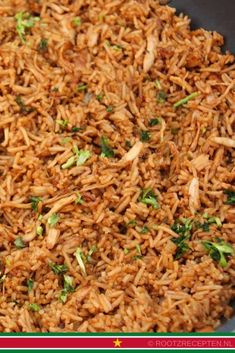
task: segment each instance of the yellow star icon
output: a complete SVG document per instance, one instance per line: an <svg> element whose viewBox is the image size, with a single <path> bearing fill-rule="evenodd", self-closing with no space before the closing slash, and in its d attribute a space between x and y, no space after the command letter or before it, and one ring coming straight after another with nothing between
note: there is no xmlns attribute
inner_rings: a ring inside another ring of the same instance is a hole
<svg viewBox="0 0 235 353"><path fill-rule="evenodd" d="M114 342L113 340L114 346L114 347L118 347L121 348L122 341L117 338Z"/></svg>

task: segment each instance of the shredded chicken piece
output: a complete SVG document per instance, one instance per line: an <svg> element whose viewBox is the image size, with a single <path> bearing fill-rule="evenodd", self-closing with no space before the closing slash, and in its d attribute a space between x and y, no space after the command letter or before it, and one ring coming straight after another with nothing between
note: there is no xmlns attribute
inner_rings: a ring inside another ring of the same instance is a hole
<svg viewBox="0 0 235 353"><path fill-rule="evenodd" d="M68 197L64 197L66 198L61 199L57 202L55 204L52 208L44 217L45 221L46 220L54 213L56 213L65 206L69 204L70 204L76 200L77 196L74 194Z"/></svg>
<svg viewBox="0 0 235 353"><path fill-rule="evenodd" d="M224 146L227 147L235 148L235 139L223 137L212 137L211 140L213 142Z"/></svg>
<svg viewBox="0 0 235 353"><path fill-rule="evenodd" d="M145 56L143 66L144 72L148 72L152 66L154 62L155 58L156 40L154 35L152 33L147 39L147 52Z"/></svg>
<svg viewBox="0 0 235 353"><path fill-rule="evenodd" d="M47 248L50 249L54 248L54 247L56 244L58 240L60 233L60 231L59 230L54 228L50 228L48 232L46 240Z"/></svg>
<svg viewBox="0 0 235 353"><path fill-rule="evenodd" d="M138 157L142 149L143 145L143 143L139 141L137 142L136 142L134 146L123 156L122 161L123 162L129 161L133 161L136 157Z"/></svg>
<svg viewBox="0 0 235 353"><path fill-rule="evenodd" d="M190 184L189 185L189 207L192 214L196 214L194 213L199 209L200 205L199 190L199 182L198 178L193 178Z"/></svg>
<svg viewBox="0 0 235 353"><path fill-rule="evenodd" d="M94 47L97 43L99 35L99 33L97 29L98 28L90 27L87 33L88 43L88 47Z"/></svg>
<svg viewBox="0 0 235 353"><path fill-rule="evenodd" d="M202 154L192 160L192 162L191 162L197 171L200 171L206 168L209 164L209 156L205 154Z"/></svg>

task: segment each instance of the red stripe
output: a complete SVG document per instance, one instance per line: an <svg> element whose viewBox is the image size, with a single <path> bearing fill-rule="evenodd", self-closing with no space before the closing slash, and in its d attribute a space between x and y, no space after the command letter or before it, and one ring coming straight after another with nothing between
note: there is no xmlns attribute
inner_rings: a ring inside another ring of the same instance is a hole
<svg viewBox="0 0 235 353"><path fill-rule="evenodd" d="M94 337L89 337L0 337L0 348L77 348L114 348L115 344L114 343L117 339L116 337ZM121 337L117 340L121 341L121 348L235 348L235 338L231 337L227 338L223 337L209 337L211 338L195 337L184 338L176 337L167 338L151 337Z"/></svg>

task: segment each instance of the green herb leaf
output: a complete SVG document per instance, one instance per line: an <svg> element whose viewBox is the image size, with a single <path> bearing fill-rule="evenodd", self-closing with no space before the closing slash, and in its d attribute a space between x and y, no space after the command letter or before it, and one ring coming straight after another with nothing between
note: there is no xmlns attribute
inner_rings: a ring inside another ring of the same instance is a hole
<svg viewBox="0 0 235 353"><path fill-rule="evenodd" d="M38 210L38 205L40 201L41 201L43 200L39 197L33 196L30 198L31 206L31 207L36 213Z"/></svg>
<svg viewBox="0 0 235 353"><path fill-rule="evenodd" d="M191 100L195 98L199 95L199 92L195 92L191 94L180 100L174 104L174 108L177 108L183 105L188 103Z"/></svg>
<svg viewBox="0 0 235 353"><path fill-rule="evenodd" d="M216 242L208 241L203 241L202 243L205 248L206 249L213 260L219 262L220 266L224 268L225 267L227 266L227 258L228 256L232 256L234 253L234 249L231 245L220 239L216 239L218 240Z"/></svg>
<svg viewBox="0 0 235 353"><path fill-rule="evenodd" d="M193 221L190 219L182 218L182 219L177 221L172 225L171 229L176 233L180 235L181 235L187 239L190 239L191 235L192 225L193 227Z"/></svg>
<svg viewBox="0 0 235 353"><path fill-rule="evenodd" d="M219 227L222 227L222 223L219 217L211 216L207 215L209 214L204 214L203 217L204 218L207 220L208 224L215 224Z"/></svg>
<svg viewBox="0 0 235 353"><path fill-rule="evenodd" d="M75 289L73 283L73 277L72 277L68 275L64 275L64 289L68 291L66 292L73 292Z"/></svg>
<svg viewBox="0 0 235 353"><path fill-rule="evenodd" d="M66 303L68 294L68 291L66 289L62 289L60 293L59 299L60 299L62 303Z"/></svg>
<svg viewBox="0 0 235 353"><path fill-rule="evenodd" d="M84 257L81 249L79 248L77 248L74 254L80 267L83 274L84 275L86 275L86 270L85 265L83 261L83 257Z"/></svg>
<svg viewBox="0 0 235 353"><path fill-rule="evenodd" d="M109 105L111 106L107 106L106 109L107 112L110 113L112 112L114 108L112 107L114 106Z"/></svg>
<svg viewBox="0 0 235 353"><path fill-rule="evenodd" d="M84 164L91 156L91 152L88 150L79 150L77 154L77 160L76 162L77 166L80 166Z"/></svg>
<svg viewBox="0 0 235 353"><path fill-rule="evenodd" d="M114 157L115 154L112 148L110 147L109 146L108 138L104 136L103 137L102 135L100 144L101 148L101 152L102 150L101 156L104 157L110 158Z"/></svg>
<svg viewBox="0 0 235 353"><path fill-rule="evenodd" d="M77 197L75 201L76 204L83 204L84 202L84 200L83 200L81 195L78 191L77 193Z"/></svg>
<svg viewBox="0 0 235 353"><path fill-rule="evenodd" d="M152 118L154 119L150 119L148 123L149 126L152 127L157 125L161 123L161 122L160 118Z"/></svg>
<svg viewBox="0 0 235 353"><path fill-rule="evenodd" d="M58 214L54 213L48 218L48 223L50 227L52 227L56 225L59 220L59 218L60 218Z"/></svg>
<svg viewBox="0 0 235 353"><path fill-rule="evenodd" d="M17 104L18 104L20 108L20 112L23 114L27 114L33 112L34 110L34 108L26 106L21 96L16 96L16 99L15 100Z"/></svg>
<svg viewBox="0 0 235 353"><path fill-rule="evenodd" d="M163 91L159 91L157 95L157 102L160 104L166 103L165 102L167 98L167 94Z"/></svg>
<svg viewBox="0 0 235 353"><path fill-rule="evenodd" d="M159 80L156 80L154 83L157 89L159 90L163 89L162 88L161 84Z"/></svg>
<svg viewBox="0 0 235 353"><path fill-rule="evenodd" d="M140 133L140 140L143 142L147 142L149 141L151 137L149 132L145 130L141 130Z"/></svg>
<svg viewBox="0 0 235 353"><path fill-rule="evenodd" d="M152 189L148 188L149 189L144 189L142 190L140 195L138 199L141 203L148 205L152 205L153 208L156 209L160 206L158 206L157 197Z"/></svg>
<svg viewBox="0 0 235 353"><path fill-rule="evenodd" d="M96 99L100 102L103 100L104 94L102 92L96 96Z"/></svg>
<svg viewBox="0 0 235 353"><path fill-rule="evenodd" d="M30 311L37 312L41 309L39 305L35 303L32 303L31 305L30 303L28 307Z"/></svg>
<svg viewBox="0 0 235 353"><path fill-rule="evenodd" d="M127 226L132 226L130 227L136 226L137 223L135 219L131 220L127 223Z"/></svg>
<svg viewBox="0 0 235 353"><path fill-rule="evenodd" d="M27 282L28 292L32 291L34 284L34 283L33 279L28 279Z"/></svg>
<svg viewBox="0 0 235 353"><path fill-rule="evenodd" d="M83 91L85 91L87 88L87 84L81 83L79 85L78 83L77 90L78 92Z"/></svg>
<svg viewBox="0 0 235 353"><path fill-rule="evenodd" d="M72 24L75 26L80 26L82 22L80 17L76 17L72 20Z"/></svg>
<svg viewBox="0 0 235 353"><path fill-rule="evenodd" d="M133 259L141 259L143 256L141 250L141 248L139 244L136 245L136 249L137 255L133 257L135 258Z"/></svg>
<svg viewBox="0 0 235 353"><path fill-rule="evenodd" d="M14 242L15 245L17 249L23 249L25 247L25 243L23 241L21 237L18 237Z"/></svg>
<svg viewBox="0 0 235 353"><path fill-rule="evenodd" d="M124 253L126 256L129 252L129 249L125 248L124 249Z"/></svg>
<svg viewBox="0 0 235 353"><path fill-rule="evenodd" d="M175 259L177 260L179 259L190 249L187 243L185 242L186 238L182 235L180 237L176 238L172 238L171 240L177 245L177 249L175 255Z"/></svg>
<svg viewBox="0 0 235 353"><path fill-rule="evenodd" d="M75 156L71 156L67 161L68 162L66 162L60 167L63 169L68 169L75 165L76 161L76 157Z"/></svg>
<svg viewBox="0 0 235 353"><path fill-rule="evenodd" d="M62 120L64 119L60 120L56 120L57 124L63 129L66 129L68 126L68 120Z"/></svg>
<svg viewBox="0 0 235 353"><path fill-rule="evenodd" d="M125 146L130 149L132 146L130 141L128 140L125 141Z"/></svg>
<svg viewBox="0 0 235 353"><path fill-rule="evenodd" d="M88 252L88 253L86 258L89 263L93 262L92 261L92 256L97 250L97 246L95 245L93 245Z"/></svg>
<svg viewBox="0 0 235 353"><path fill-rule="evenodd" d="M49 266L54 273L57 274L57 275L66 273L68 270L68 268L66 264L58 265L60 264L50 263L49 262Z"/></svg>
<svg viewBox="0 0 235 353"><path fill-rule="evenodd" d="M39 43L38 47L38 51L41 53L45 53L48 49L48 40L44 38L42 38Z"/></svg>
<svg viewBox="0 0 235 353"><path fill-rule="evenodd" d="M177 249L175 255L175 259L180 259L190 248L186 241L190 239L191 237L191 232L193 225L193 221L190 219L183 218L180 220L175 222L171 228L174 232L180 235L178 238L175 237L171 239L177 246Z"/></svg>
<svg viewBox="0 0 235 353"><path fill-rule="evenodd" d="M36 230L36 234L40 236L43 234L43 228L40 224L39 226L37 226Z"/></svg>
<svg viewBox="0 0 235 353"><path fill-rule="evenodd" d="M140 232L142 234L147 234L149 232L149 228L147 226L143 226L143 227Z"/></svg>
<svg viewBox="0 0 235 353"><path fill-rule="evenodd" d="M23 12L20 12L15 15L16 25L16 30L23 44L24 43L26 42L25 36L26 34L26 30L33 27L38 20L39 22L40 18L38 17L34 17L27 13Z"/></svg>
<svg viewBox="0 0 235 353"><path fill-rule="evenodd" d="M230 190L228 189L229 190L224 190L224 194L228 195L227 196L227 201L224 203L230 205L235 205L235 191Z"/></svg>
<svg viewBox="0 0 235 353"><path fill-rule="evenodd" d="M71 132L78 132L83 130L85 129L81 127L77 127L75 126L71 128Z"/></svg>

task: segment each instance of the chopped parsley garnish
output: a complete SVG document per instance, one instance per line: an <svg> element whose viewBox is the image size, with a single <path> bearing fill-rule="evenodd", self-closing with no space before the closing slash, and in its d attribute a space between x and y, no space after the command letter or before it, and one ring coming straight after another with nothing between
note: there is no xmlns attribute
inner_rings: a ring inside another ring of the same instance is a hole
<svg viewBox="0 0 235 353"><path fill-rule="evenodd" d="M69 143L72 139L71 137L66 137L61 140L61 144L65 144Z"/></svg>
<svg viewBox="0 0 235 353"><path fill-rule="evenodd" d="M207 220L207 222L210 226L210 224L215 224L219 227L222 227L222 223L219 217L213 216L209 216L206 212L203 216L203 218Z"/></svg>
<svg viewBox="0 0 235 353"><path fill-rule="evenodd" d="M106 111L109 113L113 112L113 108L114 110L113 106L110 105L106 107Z"/></svg>
<svg viewBox="0 0 235 353"><path fill-rule="evenodd" d="M157 102L160 104L166 103L165 102L167 98L167 94L163 91L159 91L157 95Z"/></svg>
<svg viewBox="0 0 235 353"><path fill-rule="evenodd" d="M130 149L132 146L130 141L128 140L125 141L125 146Z"/></svg>
<svg viewBox="0 0 235 353"><path fill-rule="evenodd" d="M120 45L113 45L111 46L113 50L118 51L120 51L124 48Z"/></svg>
<svg viewBox="0 0 235 353"><path fill-rule="evenodd" d="M75 165L76 161L76 157L75 156L71 156L67 161L68 162L66 162L62 165L62 169L68 169Z"/></svg>
<svg viewBox="0 0 235 353"><path fill-rule="evenodd" d="M26 43L25 34L26 36L26 30L32 28L35 24L36 22L40 20L40 18L38 17L34 17L27 13L23 12L20 12L15 15L16 23L16 30L22 42L22 43Z"/></svg>
<svg viewBox="0 0 235 353"><path fill-rule="evenodd" d="M86 275L86 270L84 262L84 256L81 249L79 248L77 248L74 254L80 267L83 274L84 275Z"/></svg>
<svg viewBox="0 0 235 353"><path fill-rule="evenodd" d="M160 118L152 118L154 119L150 119L148 122L148 125L151 127L155 126L161 123L161 122Z"/></svg>
<svg viewBox="0 0 235 353"><path fill-rule="evenodd" d="M44 38L42 38L39 43L38 47L38 51L41 53L45 53L48 49L48 40Z"/></svg>
<svg viewBox="0 0 235 353"><path fill-rule="evenodd" d="M235 191L229 190L224 190L224 194L228 195L227 196L227 199L225 203L226 204L231 205L235 205Z"/></svg>
<svg viewBox="0 0 235 353"><path fill-rule="evenodd" d="M101 151L102 152L101 155L103 157L111 158L114 157L115 154L113 150L109 145L108 138L104 136L102 136L100 141Z"/></svg>
<svg viewBox="0 0 235 353"><path fill-rule="evenodd" d="M87 84L81 83L79 85L78 83L77 90L78 92L83 91L85 91L87 88Z"/></svg>
<svg viewBox="0 0 235 353"><path fill-rule="evenodd" d="M30 199L32 209L36 212L38 211L38 205L41 200L42 202L42 199L40 197L32 196Z"/></svg>
<svg viewBox="0 0 235 353"><path fill-rule="evenodd" d="M152 189L148 188L149 189L144 189L142 190L140 195L138 199L141 203L148 205L150 205L155 209L156 209L160 206L158 206L157 197Z"/></svg>
<svg viewBox="0 0 235 353"><path fill-rule="evenodd" d="M75 26L80 26L82 22L80 17L75 17L74 19L73 17L72 24Z"/></svg>
<svg viewBox="0 0 235 353"><path fill-rule="evenodd" d="M177 220L172 226L171 229L176 233L180 235L182 235L187 238L190 238L191 234L192 227L193 225L193 221L190 219L182 218L181 220Z"/></svg>
<svg viewBox="0 0 235 353"><path fill-rule="evenodd" d="M76 152L77 160L76 162L77 166L80 166L84 164L91 156L91 152L88 150L79 150Z"/></svg>
<svg viewBox="0 0 235 353"><path fill-rule="evenodd" d="M187 242L185 242L191 238L191 232L193 224L193 221L190 219L186 219L184 218L179 221L175 222L171 228L174 232L180 235L178 238L175 237L171 239L177 246L177 249L175 255L175 259L180 259L190 248Z"/></svg>
<svg viewBox="0 0 235 353"><path fill-rule="evenodd" d="M195 92L178 101L174 104L174 108L177 108L183 105L188 103L191 100L195 98L199 95L199 92Z"/></svg>
<svg viewBox="0 0 235 353"><path fill-rule="evenodd" d="M81 195L78 191L77 193L77 197L75 201L76 204L83 204L84 202L84 200L83 200Z"/></svg>
<svg viewBox="0 0 235 353"><path fill-rule="evenodd" d="M50 227L52 227L56 225L59 220L59 218L60 218L58 214L54 213L48 218L48 223Z"/></svg>
<svg viewBox="0 0 235 353"><path fill-rule="evenodd" d="M228 256L232 256L234 253L234 249L231 245L220 239L216 239L218 240L216 242L208 241L203 241L202 243L205 248L208 252L211 257L214 261L219 262L220 266L224 268L228 265L227 258Z"/></svg>
<svg viewBox="0 0 235 353"><path fill-rule="evenodd" d="M129 249L128 248L124 248L124 254L127 255L129 253Z"/></svg>
<svg viewBox="0 0 235 353"><path fill-rule="evenodd" d="M83 130L83 128L74 126L74 127L71 128L71 132L78 132Z"/></svg>
<svg viewBox="0 0 235 353"><path fill-rule="evenodd" d="M20 237L19 237L15 239L14 244L15 245L17 249L23 249L25 247L25 243L24 243L22 238Z"/></svg>
<svg viewBox="0 0 235 353"><path fill-rule="evenodd" d="M177 245L177 249L175 255L175 259L179 259L190 249L188 244L186 243L186 239L182 234L180 237L176 238L172 238L172 241Z"/></svg>
<svg viewBox="0 0 235 353"><path fill-rule="evenodd" d="M132 226L130 227L136 226L137 223L135 219L131 220L127 223L127 226Z"/></svg>
<svg viewBox="0 0 235 353"><path fill-rule="evenodd" d="M76 147L78 146L74 146L73 151L75 154L75 155L70 157L67 161L67 162L62 165L62 169L67 169L77 164L77 166L80 166L84 164L91 156L91 152L88 150L80 150Z"/></svg>
<svg viewBox="0 0 235 353"><path fill-rule="evenodd" d="M36 230L36 234L40 236L43 234L43 228L40 224L39 226L37 226Z"/></svg>
<svg viewBox="0 0 235 353"><path fill-rule="evenodd" d="M32 291L34 284L34 283L33 279L28 279L27 282L28 292Z"/></svg>
<svg viewBox="0 0 235 353"><path fill-rule="evenodd" d="M141 259L143 256L141 250L141 248L139 244L136 245L136 249L137 255L133 257L135 258L133 259Z"/></svg>
<svg viewBox="0 0 235 353"><path fill-rule="evenodd" d="M66 264L58 265L60 264L50 263L49 262L49 266L54 273L57 274L57 275L66 273L68 270L68 268Z"/></svg>
<svg viewBox="0 0 235 353"><path fill-rule="evenodd" d="M143 142L147 142L150 140L150 136L151 137L149 132L145 130L141 130L140 133L140 140Z"/></svg>
<svg viewBox="0 0 235 353"><path fill-rule="evenodd" d="M22 114L26 114L30 113L34 111L34 108L26 106L21 96L16 96L16 99L15 100L19 107L20 107L20 111Z"/></svg>
<svg viewBox="0 0 235 353"><path fill-rule="evenodd" d="M92 256L97 250L97 246L95 245L93 245L88 252L88 253L86 258L89 263L93 262L92 261Z"/></svg>
<svg viewBox="0 0 235 353"><path fill-rule="evenodd" d="M159 90L163 89L162 88L161 84L159 80L156 80L154 83L157 89Z"/></svg>
<svg viewBox="0 0 235 353"><path fill-rule="evenodd" d="M149 232L149 228L147 226L143 226L140 232L142 234L147 234Z"/></svg>
<svg viewBox="0 0 235 353"><path fill-rule="evenodd" d="M67 120L61 119L63 120L56 120L57 124L63 129L66 129L68 126L68 120Z"/></svg>
<svg viewBox="0 0 235 353"><path fill-rule="evenodd" d="M105 94L101 93L97 95L96 98L99 102L101 102L104 96L104 95Z"/></svg>
<svg viewBox="0 0 235 353"><path fill-rule="evenodd" d="M64 287L61 292L59 297L62 302L65 303L67 301L67 297L68 293L74 292L75 289L73 285L73 279L72 277L68 275L64 275Z"/></svg>
<svg viewBox="0 0 235 353"><path fill-rule="evenodd" d="M39 305L35 303L32 303L31 305L30 303L28 307L30 311L37 312L41 309Z"/></svg>

